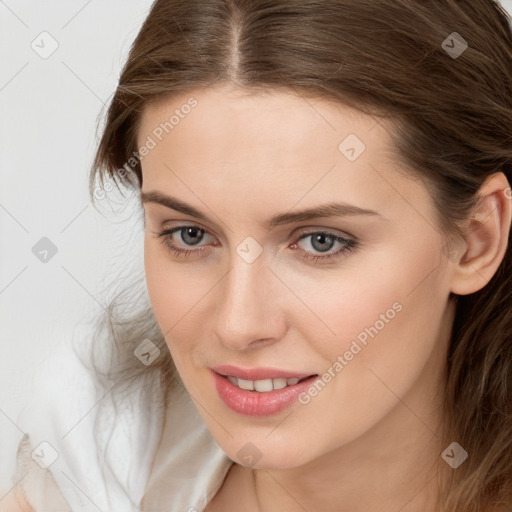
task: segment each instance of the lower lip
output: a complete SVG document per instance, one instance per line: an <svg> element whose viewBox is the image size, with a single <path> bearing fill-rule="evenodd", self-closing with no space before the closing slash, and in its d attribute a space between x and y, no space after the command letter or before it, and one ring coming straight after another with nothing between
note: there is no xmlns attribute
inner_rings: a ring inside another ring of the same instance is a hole
<svg viewBox="0 0 512 512"><path fill-rule="evenodd" d="M294 385L284 387L284 388L267 392L263 392L244 390L233 384L226 378L212 371L217 391L220 397L229 408L238 413L249 416L268 416L282 411L288 407L297 399L298 395L309 388L318 375L312 376Z"/></svg>

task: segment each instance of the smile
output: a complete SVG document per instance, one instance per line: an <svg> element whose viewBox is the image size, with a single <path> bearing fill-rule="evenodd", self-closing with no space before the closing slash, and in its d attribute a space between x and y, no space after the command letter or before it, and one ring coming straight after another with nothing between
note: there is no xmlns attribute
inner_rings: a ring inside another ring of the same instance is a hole
<svg viewBox="0 0 512 512"><path fill-rule="evenodd" d="M236 386L237 386L241 389L245 390L261 392L268 392L274 390L280 389L296 384L309 377L303 377L302 379L296 378L281 378L257 380L248 380L239 378L232 376L227 376L227 379Z"/></svg>
<svg viewBox="0 0 512 512"><path fill-rule="evenodd" d="M319 378L318 374L282 375L294 373L272 369L259 369L243 370L223 367L226 374L217 373L218 368L211 371L213 379L213 385L223 403L232 411L245 416L262 417L279 413L297 401L299 395L306 390ZM241 373L246 377L268 377L266 378L242 378ZM237 373L238 377L231 374Z"/></svg>

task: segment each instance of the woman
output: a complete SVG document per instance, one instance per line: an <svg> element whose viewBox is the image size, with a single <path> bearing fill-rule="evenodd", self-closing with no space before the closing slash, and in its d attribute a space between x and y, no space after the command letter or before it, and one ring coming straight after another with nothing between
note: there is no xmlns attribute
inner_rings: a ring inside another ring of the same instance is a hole
<svg viewBox="0 0 512 512"><path fill-rule="evenodd" d="M512 155L512 35L510 20L501 6L492 0L413 2L398 0L251 1L221 0L208 2L157 0L132 47L110 107L91 175L91 195L105 176L139 191L144 224L144 268L151 309L116 323L113 304L104 320L112 337L112 367L104 373L105 387L127 396L154 375L160 380L166 417L140 506L145 510L266 511L298 510L502 511L512 508L512 257L510 248Z"/></svg>

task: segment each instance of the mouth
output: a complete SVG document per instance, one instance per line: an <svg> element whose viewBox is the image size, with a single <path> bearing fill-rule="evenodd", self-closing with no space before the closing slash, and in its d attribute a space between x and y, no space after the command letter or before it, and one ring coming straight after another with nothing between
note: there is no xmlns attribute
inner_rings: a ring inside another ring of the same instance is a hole
<svg viewBox="0 0 512 512"><path fill-rule="evenodd" d="M271 369L258 369L242 370L233 367L221 369L217 368L211 370L213 378L213 384L220 398L229 409L244 416L261 417L272 415L279 413L296 403L299 396L307 390L319 378L317 374L298 374L294 372ZM242 378L249 376L267 378Z"/></svg>
<svg viewBox="0 0 512 512"><path fill-rule="evenodd" d="M282 389L286 387L293 386L305 380L318 375L319 374L314 374L306 376L300 378L296 377L288 378L282 377L254 380L248 379L244 379L230 375L224 375L216 372L218 375L227 379L234 385L243 390L249 391L253 391L262 393Z"/></svg>

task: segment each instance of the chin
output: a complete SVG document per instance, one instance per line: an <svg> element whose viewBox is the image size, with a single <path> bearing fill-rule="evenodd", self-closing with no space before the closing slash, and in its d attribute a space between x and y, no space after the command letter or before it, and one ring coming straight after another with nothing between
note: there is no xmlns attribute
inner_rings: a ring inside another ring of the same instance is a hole
<svg viewBox="0 0 512 512"><path fill-rule="evenodd" d="M251 469L282 470L294 468L304 465L315 459L322 451L315 452L311 450L311 445L309 451L305 451L302 446L297 446L290 437L287 445L283 445L282 441L278 441L277 446L267 440L258 441L253 436L248 436L245 439L234 443L232 439L228 446L223 446L219 444L229 458L241 466Z"/></svg>

